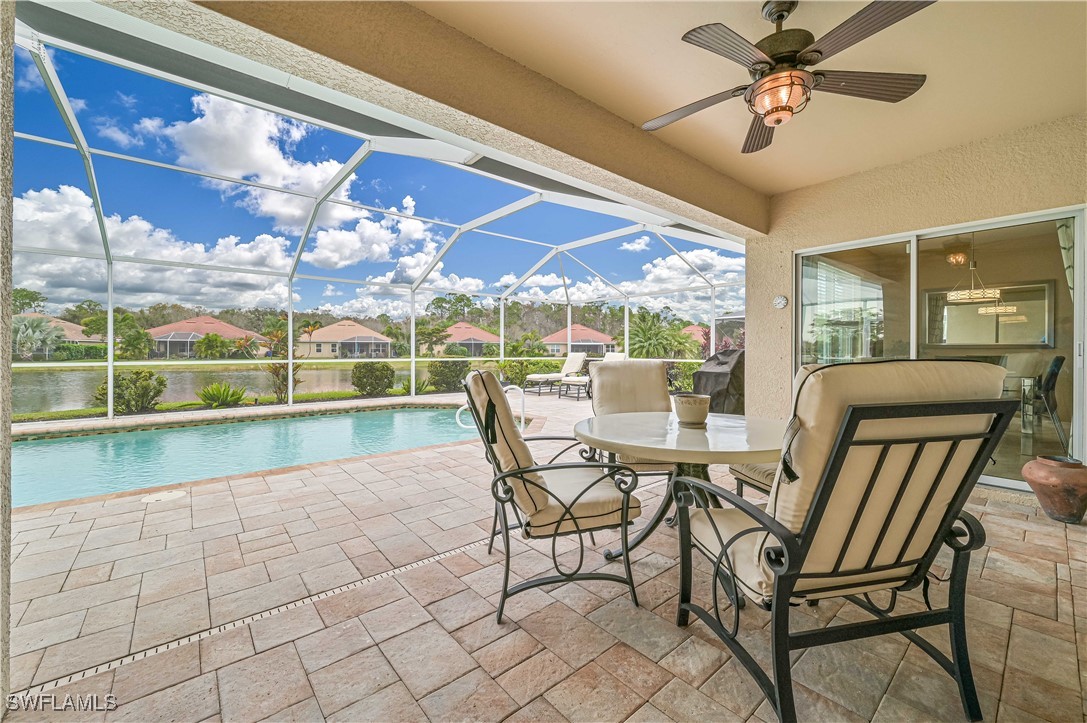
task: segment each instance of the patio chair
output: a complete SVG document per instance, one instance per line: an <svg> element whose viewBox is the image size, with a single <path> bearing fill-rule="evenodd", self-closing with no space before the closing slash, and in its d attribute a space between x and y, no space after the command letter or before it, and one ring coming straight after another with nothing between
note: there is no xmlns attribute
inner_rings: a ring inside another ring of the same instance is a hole
<svg viewBox="0 0 1087 723"><path fill-rule="evenodd" d="M1069 455L1069 440L1065 429L1057 412L1057 402L1055 391L1057 381L1065 360L1064 356L1058 355L1053 358L1044 375L1040 377L1039 383L1034 387L1034 398L1033 402L1035 414L1045 411L1054 427L1060 443L1065 454Z"/></svg>
<svg viewBox="0 0 1087 723"><path fill-rule="evenodd" d="M729 469L736 483L736 491L738 495L743 496L744 486L750 486L765 494L770 493L777 470L777 465L773 463L747 463L743 464L730 465Z"/></svg>
<svg viewBox="0 0 1087 723"><path fill-rule="evenodd" d="M523 591L552 584L583 580L599 580L623 583L628 587L633 605L638 604L628 556L623 554L625 576L593 571L582 572L585 562L584 534L618 527L623 551L628 550L628 530L632 520L641 514L641 502L633 493L638 484L638 473L627 465L595 461L592 449L580 447L582 462L555 463L560 456L581 446L575 438L559 436L522 437L497 377L489 371L472 371L464 384L469 407L495 475L492 484L492 494L496 503L490 543L501 531L505 555L502 591L497 611L497 621L501 623L506 599ZM525 539L551 539L551 562L557 574L533 578L510 586L510 529L520 529ZM537 464L527 443L544 440L570 443L544 464ZM560 562L559 537L576 535L578 544L577 561Z"/></svg>
<svg viewBox="0 0 1087 723"><path fill-rule="evenodd" d="M622 361L627 360L627 355L623 352L605 352L603 359L601 361L605 362Z"/></svg>
<svg viewBox="0 0 1087 723"><path fill-rule="evenodd" d="M671 399L668 390L665 362L645 360L622 360L618 361L603 361L590 365L589 372L593 392L591 396L594 415L639 412L672 412ZM643 475L672 476L676 467L671 463L643 459L623 454L610 455L608 461L632 466Z"/></svg>
<svg viewBox="0 0 1087 723"><path fill-rule="evenodd" d="M589 400L593 395L590 374L574 374L563 378L559 383L559 397L575 395L575 401L580 401L583 392ZM602 362L625 361L626 357L625 353L617 352L606 352L603 358L599 360L589 360L588 364L589 368Z"/></svg>
<svg viewBox="0 0 1087 723"><path fill-rule="evenodd" d="M790 651L899 631L933 659L956 680L966 715L973 721L982 717L970 666L965 627L965 606L969 556L986 542L983 527L963 506L1017 409L1017 401L1000 399L1004 370L994 365L962 361L889 361L869 363L803 367L798 374L793 416L778 474L764 509L730 491L698 479L683 477L674 482L679 510L680 550L680 598L676 624L686 626L692 612L714 631L756 681L783 722L797 719L791 684ZM789 606L842 596L876 619L800 632L790 631ZM772 679L738 640L740 609L747 598L770 613ZM692 552L696 549L712 563L712 612L691 602ZM934 609L929 596L930 566L944 544L951 552L947 606ZM914 631L920 628L947 624L950 637L951 658ZM921 587L924 611L894 614L898 593ZM870 596L880 590L890 594L886 604L877 604ZM733 606L723 618L719 590ZM706 496L718 501L733 506L713 507Z"/></svg>
<svg viewBox="0 0 1087 723"><path fill-rule="evenodd" d="M559 384L564 377L578 374L584 366L587 354L583 352L569 353L564 361L561 371L556 373L544 373L530 374L526 377L525 388L527 392L531 387L536 389L538 395L542 394L542 389L546 384L549 392L554 390L555 386Z"/></svg>

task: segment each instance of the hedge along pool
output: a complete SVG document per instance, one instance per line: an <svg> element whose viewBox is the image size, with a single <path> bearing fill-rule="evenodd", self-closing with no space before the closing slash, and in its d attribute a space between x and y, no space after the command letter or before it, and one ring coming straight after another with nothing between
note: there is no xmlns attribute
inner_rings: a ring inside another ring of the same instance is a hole
<svg viewBox="0 0 1087 723"><path fill-rule="evenodd" d="M474 438L476 432L457 426L454 409L421 409L403 408L223 423L142 431L117 432L14 442L12 446L12 506L24 506L332 460Z"/></svg>

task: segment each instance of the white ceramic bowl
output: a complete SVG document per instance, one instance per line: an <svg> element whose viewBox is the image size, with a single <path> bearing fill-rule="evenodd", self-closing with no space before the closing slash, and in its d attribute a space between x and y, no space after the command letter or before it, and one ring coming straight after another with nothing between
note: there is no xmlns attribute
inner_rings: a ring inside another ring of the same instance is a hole
<svg viewBox="0 0 1087 723"><path fill-rule="evenodd" d="M681 426L690 427L701 427L705 425L709 411L710 397L706 395L687 393L673 394L673 402L676 414Z"/></svg>

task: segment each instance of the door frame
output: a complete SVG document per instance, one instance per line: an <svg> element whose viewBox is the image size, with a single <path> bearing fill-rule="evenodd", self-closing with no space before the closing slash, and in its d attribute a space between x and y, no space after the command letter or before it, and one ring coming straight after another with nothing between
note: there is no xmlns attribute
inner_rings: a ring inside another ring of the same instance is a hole
<svg viewBox="0 0 1087 723"><path fill-rule="evenodd" d="M791 343L794 372L800 365L803 298L802 262L805 257L846 250L906 242L910 256L910 359L918 357L918 248L921 240L958 233L968 233L1031 223L1073 218L1074 224L1074 260L1075 274L1073 283L1074 327L1078 337L1073 340L1073 404L1070 443L1073 456L1083 459L1087 454L1087 423L1084 418L1087 411L1087 364L1084 359L1087 341L1087 208L1085 204L929 228L795 250L792 272L793 278L794 305ZM979 479L985 485L1022 490L1030 490L1022 481L984 475Z"/></svg>

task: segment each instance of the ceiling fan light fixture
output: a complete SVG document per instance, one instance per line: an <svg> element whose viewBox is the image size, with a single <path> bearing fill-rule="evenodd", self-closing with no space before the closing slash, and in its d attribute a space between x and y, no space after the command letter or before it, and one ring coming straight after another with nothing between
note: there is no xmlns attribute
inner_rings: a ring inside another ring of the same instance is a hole
<svg viewBox="0 0 1087 723"><path fill-rule="evenodd" d="M761 118L767 126L774 127L782 125L805 108L810 98L815 82L814 75L803 70L789 69L769 74L761 78L751 85L746 93L749 109Z"/></svg>

